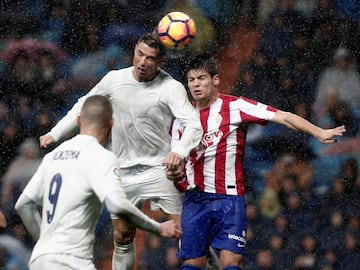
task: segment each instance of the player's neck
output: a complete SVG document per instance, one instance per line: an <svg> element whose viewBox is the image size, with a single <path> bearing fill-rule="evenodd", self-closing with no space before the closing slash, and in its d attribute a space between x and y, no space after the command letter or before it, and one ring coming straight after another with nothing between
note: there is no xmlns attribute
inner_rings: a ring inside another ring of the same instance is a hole
<svg viewBox="0 0 360 270"><path fill-rule="evenodd" d="M196 104L196 108L200 110L204 109L211 106L218 98L219 94L217 93L216 95L212 95L206 98L201 99L197 100L195 104Z"/></svg>
<svg viewBox="0 0 360 270"><path fill-rule="evenodd" d="M87 129L85 130L81 130L80 134L84 135L88 135L94 137L100 144L104 145L106 143L108 136L109 133L107 133L104 131L100 129L98 130L91 129Z"/></svg>

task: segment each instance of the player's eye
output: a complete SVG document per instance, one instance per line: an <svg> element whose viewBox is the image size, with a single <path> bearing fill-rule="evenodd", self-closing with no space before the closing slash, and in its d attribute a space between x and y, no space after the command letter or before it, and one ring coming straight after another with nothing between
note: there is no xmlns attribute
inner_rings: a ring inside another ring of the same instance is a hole
<svg viewBox="0 0 360 270"><path fill-rule="evenodd" d="M153 62L156 61L157 58L153 57L147 57L146 59L149 61Z"/></svg>

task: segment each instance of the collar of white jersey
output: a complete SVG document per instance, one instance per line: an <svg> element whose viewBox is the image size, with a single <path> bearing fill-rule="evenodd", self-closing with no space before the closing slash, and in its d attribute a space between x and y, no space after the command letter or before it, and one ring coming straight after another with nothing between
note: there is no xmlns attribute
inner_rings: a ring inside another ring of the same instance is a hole
<svg viewBox="0 0 360 270"><path fill-rule="evenodd" d="M77 134L75 138L83 141L94 142L99 143L97 139L93 136L85 134Z"/></svg>
<svg viewBox="0 0 360 270"><path fill-rule="evenodd" d="M153 80L145 82L140 82L134 78L133 72L135 68L133 65L130 70L131 74L131 78L134 79L132 80L138 84L143 85L150 85L156 83L160 80L165 78L166 77L171 76L167 72L160 68L159 67L159 72L155 78Z"/></svg>

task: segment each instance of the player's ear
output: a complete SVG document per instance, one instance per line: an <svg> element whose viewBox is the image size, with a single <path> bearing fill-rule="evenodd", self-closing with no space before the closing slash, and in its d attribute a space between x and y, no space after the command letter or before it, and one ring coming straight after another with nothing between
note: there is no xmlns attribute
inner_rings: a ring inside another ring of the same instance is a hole
<svg viewBox="0 0 360 270"><path fill-rule="evenodd" d="M77 116L77 124L80 129L81 123L81 121L80 116L81 115Z"/></svg>
<svg viewBox="0 0 360 270"><path fill-rule="evenodd" d="M213 83L216 87L217 86L220 84L220 78L218 74L217 74L213 76Z"/></svg>
<svg viewBox="0 0 360 270"><path fill-rule="evenodd" d="M159 63L160 65L164 65L164 64L166 61L166 57L165 56L161 56L160 58L159 56Z"/></svg>
<svg viewBox="0 0 360 270"><path fill-rule="evenodd" d="M109 127L112 128L114 123L114 118L112 117L109 121Z"/></svg>

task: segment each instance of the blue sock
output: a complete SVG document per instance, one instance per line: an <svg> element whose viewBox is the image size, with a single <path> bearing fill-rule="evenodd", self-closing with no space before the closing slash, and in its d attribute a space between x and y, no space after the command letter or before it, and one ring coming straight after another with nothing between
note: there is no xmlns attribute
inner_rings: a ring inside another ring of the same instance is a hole
<svg viewBox="0 0 360 270"><path fill-rule="evenodd" d="M181 269L184 270L204 270L204 269L199 267L187 264L183 264Z"/></svg>
<svg viewBox="0 0 360 270"><path fill-rule="evenodd" d="M222 269L225 270L241 270L243 269L238 266L229 266Z"/></svg>

